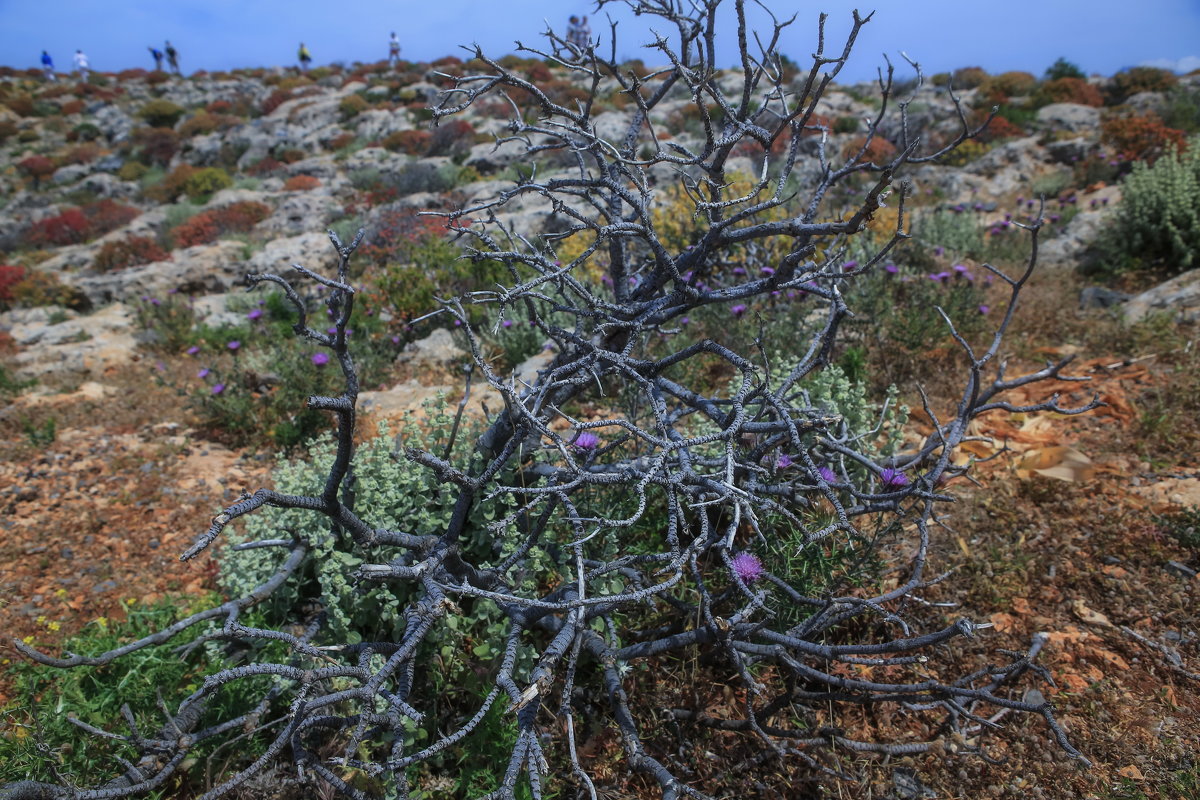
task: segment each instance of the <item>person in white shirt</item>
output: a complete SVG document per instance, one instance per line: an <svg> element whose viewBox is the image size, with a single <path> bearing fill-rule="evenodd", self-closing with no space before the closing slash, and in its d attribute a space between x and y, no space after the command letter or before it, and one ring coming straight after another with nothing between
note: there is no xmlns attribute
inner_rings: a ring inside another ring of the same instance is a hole
<svg viewBox="0 0 1200 800"><path fill-rule="evenodd" d="M73 57L74 65L79 74L79 79L81 83L87 83L89 74L89 64L87 56L81 50L77 49Z"/></svg>
<svg viewBox="0 0 1200 800"><path fill-rule="evenodd" d="M392 32L389 40L388 61L390 67L398 64L400 57L400 44L395 32Z"/></svg>

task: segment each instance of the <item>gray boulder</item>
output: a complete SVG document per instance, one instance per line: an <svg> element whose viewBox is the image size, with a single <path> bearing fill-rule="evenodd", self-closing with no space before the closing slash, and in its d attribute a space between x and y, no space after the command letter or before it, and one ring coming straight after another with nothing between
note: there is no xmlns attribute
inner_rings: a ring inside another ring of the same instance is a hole
<svg viewBox="0 0 1200 800"><path fill-rule="evenodd" d="M1126 321L1137 322L1144 319L1153 312L1164 312L1170 314L1177 322L1193 322L1200 321L1200 269L1194 269L1180 275L1129 300L1124 307Z"/></svg>
<svg viewBox="0 0 1200 800"><path fill-rule="evenodd" d="M1037 111L1037 121L1046 127L1066 130L1077 133L1093 131L1098 127L1100 116L1100 109L1093 107L1079 104L1065 103L1058 103L1045 106Z"/></svg>

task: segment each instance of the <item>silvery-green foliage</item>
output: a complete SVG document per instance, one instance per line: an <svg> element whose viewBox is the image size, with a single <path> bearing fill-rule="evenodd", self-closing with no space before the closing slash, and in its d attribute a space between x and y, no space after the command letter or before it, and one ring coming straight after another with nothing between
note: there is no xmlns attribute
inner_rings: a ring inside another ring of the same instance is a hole
<svg viewBox="0 0 1200 800"><path fill-rule="evenodd" d="M268 611L281 618L303 605L303 600L319 600L328 617L328 638L353 642L386 639L400 634L405 624L401 612L403 597L394 592L390 584L373 583L367 587L357 586L352 574L366 559L389 560L382 548L364 552L329 525L328 520L300 509L271 508L244 519L244 524L230 536L231 545L292 534L309 542L313 549L307 572L270 597ZM357 452L353 490L357 511L377 527L407 530L419 535L437 534L449 519L455 495L430 472L394 454L396 445L386 423L380 425L377 437L361 445ZM272 474L276 490L294 494L319 493L337 443L328 434L315 441L307 455L292 460L281 456ZM269 578L278 567L279 552L268 548L235 552L229 549L221 560L220 587L230 596L240 596ZM451 421L443 402L428 405L428 416L419 424L407 421L398 438L415 446L433 447L446 440Z"/></svg>
<svg viewBox="0 0 1200 800"><path fill-rule="evenodd" d="M1196 265L1196 255L1200 250L1200 137L1193 137L1184 153L1170 152L1151 165L1137 161L1123 183L1122 201L1116 215L1116 223L1106 238L1105 249L1115 250L1119 260L1124 257L1126 263L1117 266L1150 266L1159 261L1170 272L1181 272Z"/></svg>

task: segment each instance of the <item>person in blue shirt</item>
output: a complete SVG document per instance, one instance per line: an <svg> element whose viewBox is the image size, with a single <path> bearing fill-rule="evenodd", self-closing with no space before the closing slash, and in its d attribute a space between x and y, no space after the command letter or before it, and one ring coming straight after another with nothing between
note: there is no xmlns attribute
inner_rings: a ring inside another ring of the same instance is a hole
<svg viewBox="0 0 1200 800"><path fill-rule="evenodd" d="M56 81L54 69L53 61L47 50L43 50L41 57L41 61L44 75L47 81Z"/></svg>
<svg viewBox="0 0 1200 800"><path fill-rule="evenodd" d="M161 72L162 70L163 53L155 47L148 47L149 50L155 62L155 72Z"/></svg>

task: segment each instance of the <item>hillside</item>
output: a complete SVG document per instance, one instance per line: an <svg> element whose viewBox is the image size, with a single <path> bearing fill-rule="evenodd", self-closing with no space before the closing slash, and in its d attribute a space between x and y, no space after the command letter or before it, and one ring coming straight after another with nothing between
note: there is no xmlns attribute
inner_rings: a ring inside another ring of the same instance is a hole
<svg viewBox="0 0 1200 800"><path fill-rule="evenodd" d="M176 78L140 70L95 75L85 84L0 68L0 589L0 631L53 650L161 603L183 608L226 590L214 559L176 560L221 506L276 480L275 454L303 459L310 439L331 427L328 415L303 405L337 383L328 355L290 335L294 318L282 294L242 289L246 273L287 273L293 263L324 271L337 261L325 230L348 242L360 228L367 232L349 273L360 299L351 340L362 383L360 440L382 421L436 429L460 395L468 342L449 315L428 317L440 299L493 290L509 276L496 261L465 261L453 229L494 215L514 240L545 245L565 264L586 250L584 236L565 237L579 209L533 192L494 209L489 201L519 182L570 179L578 165L560 148L533 159L511 135L514 108L531 108L533 97L489 98L432 127L430 111L453 78L486 66L449 57L434 63L235 71ZM985 652L955 642L945 654L977 668L999 650L1025 651L1035 634L1048 632L1041 662L1055 684L1023 687L1025 702L1051 701L1074 744L1096 765L1087 772L1066 759L1032 718L994 735L942 736L938 748L891 759L839 751L830 764L861 784L822 783L804 762L758 765L746 740L712 726L677 748L665 733L647 746L730 793L749 775L758 797L786 797L796 781L816 781L813 796L888 797L1186 798L1200 795L1200 578L1199 356L1200 278L1196 265L1117 255L1110 247L1131 166L1169 157L1200 129L1200 77L1135 70L1110 77L1041 79L1025 72L991 76L967 68L954 75L967 124L993 123L945 158L908 168L908 240L864 279L906 281L881 293L848 294L863 303L837 362L871 414L894 384L899 401L915 411L888 434L914 447L957 398L949 378L959 350L931 309L941 303L980 341L1003 314L1004 293L981 265L1020 266L1029 254L1024 225L1045 217L1037 268L1002 354L1015 369L1070 355L1089 385L1049 380L1013 402L1040 403L1058 392L1081 404L1095 391L1105 405L1082 417L998 410L976 421L964 450L981 460L973 479L953 478L958 500L933 531L931 558L958 578L930 586L916 615L960 614L990 620ZM823 97L799 146L791 179L797 189L820 182L822 154L887 163L903 133L883 122L872 140L864 136L881 109L877 86L834 86ZM0 785L49 762L30 747L30 679L11 648L1 645L0 698L3 702ZM555 353L537 330L466 304L490 364L531 383ZM693 702L714 715L737 714L742 698L711 664L663 662L666 677L645 705L647 715ZM707 118L683 92L656 106L633 140L638 153L702 147ZM754 336L725 330L725 321L757 315L785 347L805 291L691 321L695 335L750 346ZM946 76L932 76L907 107L925 147L951 142L963 127ZM649 170L661 234L682 247L697 224L674 169L659 163ZM616 727L579 732L587 765L623 796L655 796L652 784L622 774ZM904 714L854 708L826 725L894 742L939 736ZM600 139L622 140L637 108L615 80L597 86L590 122ZM504 60L563 106L587 101L590 84L538 59ZM729 161L732 184L749 186L787 154L743 146ZM478 422L505 407L501 392L476 389L465 417ZM465 791L456 778L424 771L416 778L433 798ZM827 217L848 218L866 181L827 198ZM898 222L891 202L873 218L867 239L879 247ZM907 556L899 545L880 555L880 579ZM579 409L581 420L600 420L613 398ZM323 314L324 288L315 285L302 300ZM174 796L199 796L204 780L193 775ZM475 207L464 219L417 215ZM723 265L734 275L767 252ZM731 70L717 79L736 92L742 76ZM731 382L733 371L713 370L712 385ZM704 755L723 748L737 756L727 763ZM494 756L464 757L474 771Z"/></svg>

